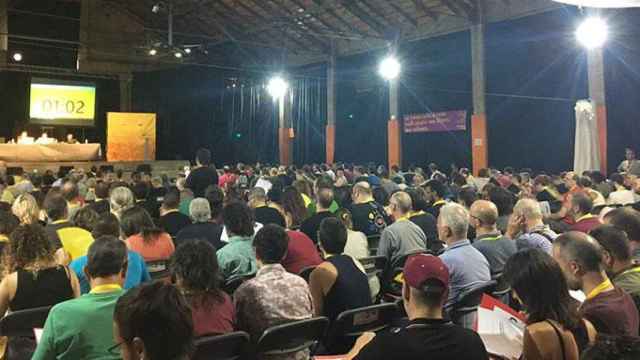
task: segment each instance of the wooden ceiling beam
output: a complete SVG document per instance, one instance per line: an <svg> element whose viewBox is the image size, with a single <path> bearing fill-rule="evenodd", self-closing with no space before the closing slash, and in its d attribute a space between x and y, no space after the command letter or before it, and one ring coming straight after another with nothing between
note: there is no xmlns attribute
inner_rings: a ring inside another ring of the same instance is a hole
<svg viewBox="0 0 640 360"><path fill-rule="evenodd" d="M324 9L327 14L328 14L349 30L360 35L364 37L372 37L372 35L358 28L353 26L350 22L346 20L341 16L332 8L326 4L325 0L312 0L314 3Z"/></svg>
<svg viewBox="0 0 640 360"><path fill-rule="evenodd" d="M417 27L418 23L417 24L417 19L410 16L402 7L398 5L394 2L390 2L388 3L394 10L394 11L398 13L403 19L411 24L414 28Z"/></svg>
<svg viewBox="0 0 640 360"><path fill-rule="evenodd" d="M281 18L282 22L288 25L294 21L280 9L267 5L265 0L249 0L253 3L267 13L277 18ZM321 50L325 52L330 50L329 44L324 41L316 36L305 33L299 33L303 38L316 46Z"/></svg>
<svg viewBox="0 0 640 360"><path fill-rule="evenodd" d="M474 13L473 7L462 0L441 0L444 6L450 9L456 15L465 17L469 19L473 17Z"/></svg>
<svg viewBox="0 0 640 360"><path fill-rule="evenodd" d="M384 37L387 30L386 26L371 16L363 9L353 0L342 0L341 3L347 10L350 13L368 26L372 30L378 34Z"/></svg>
<svg viewBox="0 0 640 360"><path fill-rule="evenodd" d="M344 33L344 32L333 25L326 21L316 13L312 13L311 15L315 18L325 27L329 30L337 34ZM289 0L292 2L297 6L300 8L305 9L304 16L308 15L309 14L308 9L306 9L303 3L299 0Z"/></svg>
<svg viewBox="0 0 640 360"><path fill-rule="evenodd" d="M416 8L416 12L420 12L429 17L433 20L437 20L438 16L438 14L434 12L427 8L428 7L424 4L423 0L412 0L413 3Z"/></svg>
<svg viewBox="0 0 640 360"><path fill-rule="evenodd" d="M245 11L253 16L257 19L266 23L269 21L266 17L256 11L249 6L245 4L241 1L238 0L234 2L234 5L238 5L240 7ZM311 52L311 50L308 45L302 42L295 37L290 35L285 31L280 30L278 33L285 37L289 41L296 44L300 48L304 51ZM221 1L220 4L224 4L228 9L228 11L237 12L234 8Z"/></svg>

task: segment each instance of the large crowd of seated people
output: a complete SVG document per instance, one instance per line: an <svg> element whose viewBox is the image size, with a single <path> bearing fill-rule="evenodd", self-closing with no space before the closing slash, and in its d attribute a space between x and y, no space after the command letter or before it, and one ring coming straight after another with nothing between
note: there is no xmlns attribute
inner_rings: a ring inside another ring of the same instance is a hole
<svg viewBox="0 0 640 360"><path fill-rule="evenodd" d="M237 164L216 171L209 151L203 148L196 153L195 167L173 178L155 175L149 168L128 174L108 168L38 173L0 167L0 251L3 259L0 286L0 311L4 316L30 309L51 307L38 340L22 336L0 341L8 358L61 359L190 359L200 337L246 331L253 347L268 328L323 316L332 324L348 311L389 303L397 304L397 314L386 326L337 343L320 338L315 346L263 356L252 350L243 355L272 359L309 359L317 354L342 355L346 359L495 359L476 330L477 311L458 316L458 311L478 289L492 295L499 285L508 288L498 298L523 314L521 359L640 359L640 178L629 171L637 161L632 153L610 177L596 171L554 174L522 169L483 169L476 175L454 166L448 175L436 165L407 168L343 164L283 166Z"/></svg>

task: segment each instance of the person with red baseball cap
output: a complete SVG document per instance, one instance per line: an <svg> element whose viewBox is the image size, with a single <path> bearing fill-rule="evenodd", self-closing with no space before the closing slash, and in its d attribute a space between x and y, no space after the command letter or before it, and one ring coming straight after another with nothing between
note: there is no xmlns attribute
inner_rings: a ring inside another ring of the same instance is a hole
<svg viewBox="0 0 640 360"><path fill-rule="evenodd" d="M443 318L443 306L447 299L449 284L449 270L440 258L432 255L422 254L412 255L406 262L402 274L404 306L410 320L408 324L401 328L395 328L388 332L376 334L372 333L365 333L357 341L354 347L347 355L347 359L367 360L372 359L417 360L428 359L433 360L446 359L484 360L489 358L484 345L479 335L473 331L454 324Z"/></svg>

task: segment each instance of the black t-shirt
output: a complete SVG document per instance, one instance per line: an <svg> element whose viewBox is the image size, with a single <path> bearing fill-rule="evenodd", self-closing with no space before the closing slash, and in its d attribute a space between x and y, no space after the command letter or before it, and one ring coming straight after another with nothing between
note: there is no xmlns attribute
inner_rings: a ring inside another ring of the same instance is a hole
<svg viewBox="0 0 640 360"><path fill-rule="evenodd" d="M254 209L255 221L260 223L264 225L270 224L274 224L279 225L286 228L286 223L284 218L281 213L277 210L273 208L266 206L262 206Z"/></svg>
<svg viewBox="0 0 640 360"><path fill-rule="evenodd" d="M181 230L192 223L190 218L183 214L178 211L173 211L164 215L159 218L158 225L173 237L175 237L178 233Z"/></svg>
<svg viewBox="0 0 640 360"><path fill-rule="evenodd" d="M102 199L104 200L99 200L91 203L87 205L87 206L97 212L98 214L102 214L110 212L110 204L108 200Z"/></svg>
<svg viewBox="0 0 640 360"><path fill-rule="evenodd" d="M425 359L434 360L449 360L453 359L476 360L485 360L489 358L484 345L479 335L473 331L444 320L426 319L416 319L403 328L397 328L387 332L377 334L373 340L362 349L355 359L360 360L421 360Z"/></svg>
<svg viewBox="0 0 640 360"><path fill-rule="evenodd" d="M210 185L218 185L218 176L217 172L214 167L201 167L193 170L189 175L186 180L185 186L193 191L195 197L204 197L205 189Z"/></svg>
<svg viewBox="0 0 640 360"><path fill-rule="evenodd" d="M208 222L209 223L196 223L185 227L185 228L178 232L174 243L176 248L181 244L187 241L199 239L207 241L218 250L227 244L223 242L222 243L221 238L223 227L217 224Z"/></svg>
<svg viewBox="0 0 640 360"><path fill-rule="evenodd" d="M435 252L439 252L443 247L443 243L438 240L438 236L436 220L434 216L428 213L423 213L410 217L409 220L418 226L425 233L427 240L427 249Z"/></svg>
<svg viewBox="0 0 640 360"><path fill-rule="evenodd" d="M318 243L317 234L320 224L325 218L334 217L332 213L328 211L323 211L318 213L317 213L312 216L306 220L301 224L300 231L304 233L316 244Z"/></svg>
<svg viewBox="0 0 640 360"><path fill-rule="evenodd" d="M351 210L354 230L362 232L367 236L378 235L382 232L390 222L383 207L372 200L371 202L359 204L351 204Z"/></svg>

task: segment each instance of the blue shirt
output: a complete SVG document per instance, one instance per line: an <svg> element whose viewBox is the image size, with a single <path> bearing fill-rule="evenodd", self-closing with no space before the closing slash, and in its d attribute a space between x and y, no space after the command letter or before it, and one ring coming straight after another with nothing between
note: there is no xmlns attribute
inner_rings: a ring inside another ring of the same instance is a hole
<svg viewBox="0 0 640 360"><path fill-rule="evenodd" d="M461 293L470 290L491 280L490 267L487 259L475 248L471 244L469 240L465 239L456 242L452 244L439 256L449 270L449 296L445 306L447 307L455 303Z"/></svg>
<svg viewBox="0 0 640 360"><path fill-rule="evenodd" d="M552 241L558 237L558 234L551 230L548 226L545 225L534 228L529 232L521 235L516 239L516 245L519 252L528 249L538 249L543 251L550 255L552 254Z"/></svg>
<svg viewBox="0 0 640 360"><path fill-rule="evenodd" d="M135 287L141 283L152 280L146 266L145 262L141 255L133 251L128 251L128 265L126 277L124 285L124 289L129 289ZM87 264L87 256L83 256L75 260L68 266L74 271L78 278L80 285L81 293L84 294L90 292L90 285L84 273L84 268Z"/></svg>

